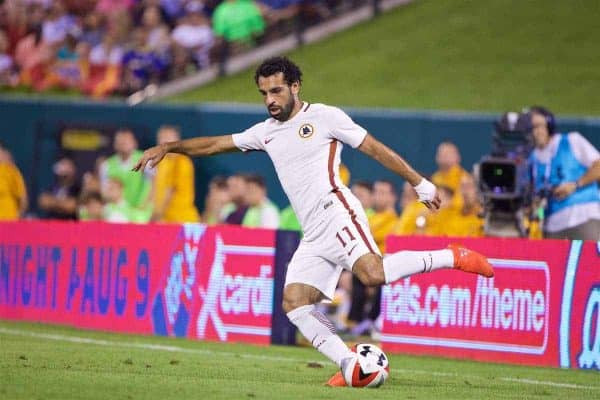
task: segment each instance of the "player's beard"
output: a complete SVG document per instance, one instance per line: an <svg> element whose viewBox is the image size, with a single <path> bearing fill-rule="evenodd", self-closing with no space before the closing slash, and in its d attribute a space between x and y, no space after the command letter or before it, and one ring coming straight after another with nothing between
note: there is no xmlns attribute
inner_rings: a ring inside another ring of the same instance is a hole
<svg viewBox="0 0 600 400"><path fill-rule="evenodd" d="M273 115L269 109L269 111L272 117L277 120L283 122L283 121L287 121L293 110L295 103L294 97L293 97L290 92L290 98L288 102L286 104L281 107L279 107L280 112L276 115Z"/></svg>

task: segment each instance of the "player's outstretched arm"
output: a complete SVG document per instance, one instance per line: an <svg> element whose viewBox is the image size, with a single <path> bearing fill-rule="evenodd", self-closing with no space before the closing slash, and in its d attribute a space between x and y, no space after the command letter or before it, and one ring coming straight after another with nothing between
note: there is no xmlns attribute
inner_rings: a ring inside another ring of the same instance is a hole
<svg viewBox="0 0 600 400"><path fill-rule="evenodd" d="M377 161L390 170L407 180L415 189L418 195L420 201L430 208L436 209L440 208L441 200L437 193L436 187L430 182L424 178L417 172L396 152L377 140L368 133L358 149Z"/></svg>
<svg viewBox="0 0 600 400"><path fill-rule="evenodd" d="M143 171L148 163L152 167L156 166L164 157L168 153L178 153L187 155L192 157L197 156L206 156L235 151L239 150L234 143L231 135L199 137L173 142L169 142L146 149L138 162L132 169L134 171Z"/></svg>

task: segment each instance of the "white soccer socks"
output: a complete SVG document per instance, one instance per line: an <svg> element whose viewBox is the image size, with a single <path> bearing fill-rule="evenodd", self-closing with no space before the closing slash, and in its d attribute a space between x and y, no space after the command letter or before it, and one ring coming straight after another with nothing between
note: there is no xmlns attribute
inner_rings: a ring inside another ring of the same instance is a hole
<svg viewBox="0 0 600 400"><path fill-rule="evenodd" d="M383 266L386 283L390 283L395 281L418 273L429 272L443 268L452 268L455 260L451 249L444 249L443 250L427 251L400 251L386 256L383 261Z"/></svg>
<svg viewBox="0 0 600 400"><path fill-rule="evenodd" d="M300 331L305 338L311 342L316 349L339 366L341 365L341 361L345 358L354 356L351 351L336 333L333 324L329 321L325 315L318 311L314 305L306 305L297 308L287 313L289 319Z"/></svg>

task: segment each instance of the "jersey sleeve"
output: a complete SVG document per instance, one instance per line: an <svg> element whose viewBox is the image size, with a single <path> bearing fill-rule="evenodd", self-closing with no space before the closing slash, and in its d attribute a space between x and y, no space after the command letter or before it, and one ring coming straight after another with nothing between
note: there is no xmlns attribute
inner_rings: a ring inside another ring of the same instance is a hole
<svg viewBox="0 0 600 400"><path fill-rule="evenodd" d="M233 134L232 137L234 143L236 147L243 151L256 150L265 151L264 145L262 141L262 137L264 136L264 123L260 123L251 127L240 133Z"/></svg>
<svg viewBox="0 0 600 400"><path fill-rule="evenodd" d="M577 132L573 132L569 134L569 142L571 146L573 153L577 160L583 164L584 166L589 167L595 162L600 159L600 154L598 150L583 136Z"/></svg>
<svg viewBox="0 0 600 400"><path fill-rule="evenodd" d="M330 107L328 116L327 117L330 122L330 130L332 138L336 139L344 143L349 145L353 148L357 148L365 139L367 132L364 128L355 123L345 112L338 108L334 107Z"/></svg>

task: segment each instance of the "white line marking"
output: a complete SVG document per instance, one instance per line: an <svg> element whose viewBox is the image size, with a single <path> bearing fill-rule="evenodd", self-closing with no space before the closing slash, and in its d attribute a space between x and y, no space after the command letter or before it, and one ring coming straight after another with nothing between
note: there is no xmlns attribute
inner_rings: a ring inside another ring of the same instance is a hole
<svg viewBox="0 0 600 400"><path fill-rule="evenodd" d="M513 382L532 385L540 385L545 386L566 388L575 389L596 390L600 390L600 386L589 386L576 384L547 381L542 381L523 378L501 377L497 379L502 381ZM430 371L420 370L416 370L393 368L393 371L408 374L424 374L432 376L449 377L477 378L486 380L487 378L480 376L455 373Z"/></svg>
<svg viewBox="0 0 600 400"><path fill-rule="evenodd" d="M576 389L581 389L596 390L600 389L600 387L579 385L578 384L562 383L547 381L541 381L529 379L521 378L511 378L508 377L504 378L500 378L500 380L511 382L523 383L527 384L536 385L540 385L556 387Z"/></svg>
<svg viewBox="0 0 600 400"><path fill-rule="evenodd" d="M179 353L216 356L221 356L282 362L322 362L323 360L318 361L314 360L291 357L277 356L269 356L200 349L191 349L170 345L165 345L131 342L121 342L75 336L30 332L22 330L10 329L0 327L0 334L31 337L50 340L82 344L87 344L111 347L131 348ZM600 386L590 386L567 383L544 381L522 378L502 377L498 380L509 382L513 382L530 385L536 385L565 388L573 389L600 390ZM408 374L418 374L443 377L455 377L474 378L484 380L489 379L482 376L455 373L420 370L393 368L393 372Z"/></svg>
<svg viewBox="0 0 600 400"><path fill-rule="evenodd" d="M312 360L288 357L269 356L208 350L204 349L190 349L176 346L130 342L120 342L72 336L61 335L30 332L19 330L0 328L0 334L6 334L20 336L27 336L50 340L82 344L89 344L102 346L131 348L173 352L202 355L223 356L272 361L293 362L319 362Z"/></svg>

